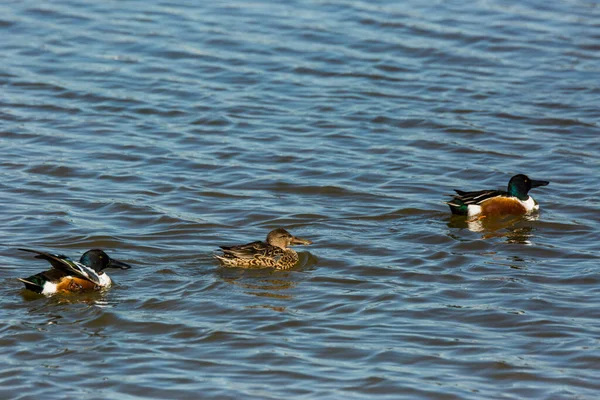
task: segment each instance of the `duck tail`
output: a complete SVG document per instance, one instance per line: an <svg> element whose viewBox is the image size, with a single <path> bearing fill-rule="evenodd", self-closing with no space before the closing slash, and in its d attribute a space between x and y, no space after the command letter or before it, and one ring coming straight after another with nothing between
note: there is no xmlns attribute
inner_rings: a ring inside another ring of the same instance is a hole
<svg viewBox="0 0 600 400"><path fill-rule="evenodd" d="M224 257L220 255L216 255L215 253L214 258L216 259L220 262L222 266L236 266L236 263L231 260L233 259L225 257Z"/></svg>
<svg viewBox="0 0 600 400"><path fill-rule="evenodd" d="M466 215L468 206L461 200L457 197L455 197L450 201L446 202L450 208L452 214L457 215Z"/></svg>
<svg viewBox="0 0 600 400"><path fill-rule="evenodd" d="M26 289L39 293L43 292L43 284L37 283L30 280L24 278L17 278L17 280L18 280L25 284Z"/></svg>

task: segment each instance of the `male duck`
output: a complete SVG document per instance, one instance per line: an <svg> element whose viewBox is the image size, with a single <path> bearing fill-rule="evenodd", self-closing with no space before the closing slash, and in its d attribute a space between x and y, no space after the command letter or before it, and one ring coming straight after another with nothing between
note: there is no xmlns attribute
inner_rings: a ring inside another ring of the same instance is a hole
<svg viewBox="0 0 600 400"><path fill-rule="evenodd" d="M549 181L533 180L523 174L519 174L512 177L509 182L507 191L495 190L487 190L467 192L459 190L455 190L456 194L451 201L447 202L453 214L484 217L489 216L516 215L525 214L539 209L539 205L528 194L529 190L536 187L549 185Z"/></svg>
<svg viewBox="0 0 600 400"><path fill-rule="evenodd" d="M257 241L242 245L232 246L220 246L224 254L215 256L223 266L230 267L255 268L262 268L271 267L277 269L286 270L292 268L299 260L298 254L293 250L287 247L293 245L308 245L313 243L309 240L303 239L294 236L281 227L270 232L267 237L266 242Z"/></svg>
<svg viewBox="0 0 600 400"><path fill-rule="evenodd" d="M79 262L75 261L64 255L59 255L35 250L25 249L18 249L37 254L35 258L47 260L53 266L50 270L39 273L26 278L18 278L18 280L24 283L26 288L32 291L46 295L53 294L59 292L80 292L88 290L98 290L109 287L112 283L111 278L103 271L108 268L130 269L130 265L120 261L110 258L104 251L97 249L89 250L82 255Z"/></svg>

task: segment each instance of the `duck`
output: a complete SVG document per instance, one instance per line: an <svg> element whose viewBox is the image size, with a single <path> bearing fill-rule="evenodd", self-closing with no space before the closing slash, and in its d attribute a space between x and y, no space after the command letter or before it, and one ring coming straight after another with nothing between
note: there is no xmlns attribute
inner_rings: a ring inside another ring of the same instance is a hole
<svg viewBox="0 0 600 400"><path fill-rule="evenodd" d="M214 256L222 266L229 267L252 268L273 268L279 270L288 270L295 266L299 259L297 252L288 247L294 245L309 245L314 242L294 236L286 230L282 228L278 228L269 232L265 241L256 241L242 245L228 246L220 246L222 253Z"/></svg>
<svg viewBox="0 0 600 400"><path fill-rule="evenodd" d="M22 248L18 250L36 254L35 258L46 260L52 265L52 269L24 278L16 278L24 284L26 289L45 295L51 295L57 293L68 293L90 291L95 291L107 288L112 285L112 280L104 270L108 268L127 269L132 268L128 264L110 257L101 249L92 249L86 252L81 256L79 261L74 261L67 256L60 254L54 254L47 252Z"/></svg>
<svg viewBox="0 0 600 400"><path fill-rule="evenodd" d="M534 180L523 174L514 175L509 181L507 191L497 190L464 191L455 189L456 195L452 195L453 199L447 202L453 215L463 215L471 217L475 216L480 218L488 216L522 215L539 210L539 205L528 193L533 188L545 186L551 182L543 180Z"/></svg>

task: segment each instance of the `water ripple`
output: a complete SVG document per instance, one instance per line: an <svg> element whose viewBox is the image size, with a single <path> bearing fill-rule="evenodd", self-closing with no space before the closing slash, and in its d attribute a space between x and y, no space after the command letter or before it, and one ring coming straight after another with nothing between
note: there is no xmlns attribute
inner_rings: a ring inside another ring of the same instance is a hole
<svg viewBox="0 0 600 400"><path fill-rule="evenodd" d="M0 398L65 397L108 398L257 398L495 398L500 387L505 398L596 398L599 387L594 376L598 333L598 139L598 7L592 2L573 0L554 3L477 1L466 7L461 3L385 2L230 2L226 4L98 3L74 6L66 0L43 5L29 1L0 4L3 61L0 140L4 156L0 162L1 245L0 300L5 311L0 336L5 361L0 373ZM101 293L46 297L27 292L15 278L42 271L48 265L17 250L21 246L78 255L98 246L133 266L130 271L111 270L115 286ZM445 201L453 189L503 188L516 172L552 182L531 192L542 208L534 217L496 221L451 218ZM299 249L300 263L288 272L220 268L212 257L219 245L263 240L269 230L281 226L315 243Z"/></svg>

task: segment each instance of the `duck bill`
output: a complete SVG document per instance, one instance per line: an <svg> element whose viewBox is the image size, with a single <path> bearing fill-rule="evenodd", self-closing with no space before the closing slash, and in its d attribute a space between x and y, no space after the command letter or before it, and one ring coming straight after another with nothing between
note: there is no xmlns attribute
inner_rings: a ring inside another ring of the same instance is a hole
<svg viewBox="0 0 600 400"><path fill-rule="evenodd" d="M313 243L312 241L305 239L304 239L297 237L293 237L292 242L291 240L291 245L309 245Z"/></svg>
<svg viewBox="0 0 600 400"><path fill-rule="evenodd" d="M114 259L111 258L109 263L108 268L114 268L126 270L131 268L131 266L121 261Z"/></svg>
<svg viewBox="0 0 600 400"><path fill-rule="evenodd" d="M549 184L549 181L537 180L531 180L532 189L533 188L543 186L545 186Z"/></svg>

